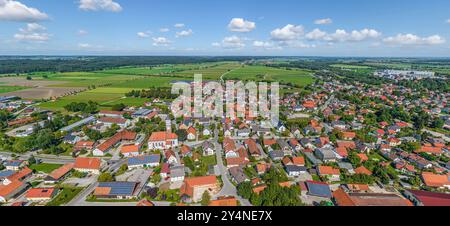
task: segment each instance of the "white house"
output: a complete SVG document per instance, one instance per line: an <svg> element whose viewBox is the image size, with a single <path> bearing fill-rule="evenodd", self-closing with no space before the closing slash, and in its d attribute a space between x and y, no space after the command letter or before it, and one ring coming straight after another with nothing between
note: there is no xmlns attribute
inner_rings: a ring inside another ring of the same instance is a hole
<svg viewBox="0 0 450 226"><path fill-rule="evenodd" d="M153 132L149 139L148 146L150 150L161 150L168 149L179 146L178 137L175 133L165 132Z"/></svg>

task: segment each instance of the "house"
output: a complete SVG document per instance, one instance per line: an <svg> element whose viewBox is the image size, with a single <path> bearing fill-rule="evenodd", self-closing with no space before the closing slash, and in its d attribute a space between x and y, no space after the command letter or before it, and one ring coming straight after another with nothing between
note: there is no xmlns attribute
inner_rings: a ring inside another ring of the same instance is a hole
<svg viewBox="0 0 450 226"><path fill-rule="evenodd" d="M225 137L223 141L223 148L225 152L225 157L228 158L234 158L239 157L239 155L237 151L235 142L231 138Z"/></svg>
<svg viewBox="0 0 450 226"><path fill-rule="evenodd" d="M125 113L126 112L118 111L113 111L105 110L101 110L98 114L99 116L108 117L117 118L121 118Z"/></svg>
<svg viewBox="0 0 450 226"><path fill-rule="evenodd" d="M180 153L181 157L192 157L192 150L189 146L185 145L182 145L181 149L180 147Z"/></svg>
<svg viewBox="0 0 450 226"><path fill-rule="evenodd" d="M236 133L237 136L242 137L249 137L251 131L249 130L251 129L245 128L241 129L238 129Z"/></svg>
<svg viewBox="0 0 450 226"><path fill-rule="evenodd" d="M165 179L169 177L170 171L170 165L167 163L162 163L160 174L161 178Z"/></svg>
<svg viewBox="0 0 450 226"><path fill-rule="evenodd" d="M209 206L237 206L237 199L234 197L220 197L216 200L211 200L209 204Z"/></svg>
<svg viewBox="0 0 450 226"><path fill-rule="evenodd" d="M416 190L406 190L404 193L405 197L406 197L416 206L450 206L450 194L426 191Z"/></svg>
<svg viewBox="0 0 450 226"><path fill-rule="evenodd" d="M27 167L26 167L21 170L10 175L3 179L3 180L0 184L0 203L3 203L8 201L11 199L16 197L25 191L29 186L29 185L26 181L26 179L30 177L32 174L32 170Z"/></svg>
<svg viewBox="0 0 450 226"><path fill-rule="evenodd" d="M203 137L204 136L208 136L212 135L212 131L209 129L211 128L205 127L202 132Z"/></svg>
<svg viewBox="0 0 450 226"><path fill-rule="evenodd" d="M245 145L249 152L251 156L257 158L261 157L261 152L257 145L256 141L253 139L246 139L244 142Z"/></svg>
<svg viewBox="0 0 450 226"><path fill-rule="evenodd" d="M450 189L450 185L449 176L447 175L443 175L435 174L431 172L423 172L421 176L422 176L422 180L423 180L426 186L437 188L445 188Z"/></svg>
<svg viewBox="0 0 450 226"><path fill-rule="evenodd" d="M268 164L264 163L259 163L261 164L256 164L255 169L256 167L256 172L260 175L261 175L267 172L269 168Z"/></svg>
<svg viewBox="0 0 450 226"><path fill-rule="evenodd" d="M136 205L136 206L143 207L149 207L154 206L154 203L150 201L147 200L147 199L143 199L139 201Z"/></svg>
<svg viewBox="0 0 450 226"><path fill-rule="evenodd" d="M359 167L354 169L355 173L358 174L364 174L370 176L372 175L372 172L368 170L368 169L363 166L361 166Z"/></svg>
<svg viewBox="0 0 450 226"><path fill-rule="evenodd" d="M137 145L133 144L131 145L125 145L121 147L120 153L125 157L138 156L140 154L139 150L140 152L141 145Z"/></svg>
<svg viewBox="0 0 450 226"><path fill-rule="evenodd" d="M63 137L63 143L68 144L72 144L72 145L80 141L81 139L80 137L69 134Z"/></svg>
<svg viewBox="0 0 450 226"><path fill-rule="evenodd" d="M187 139L193 141L191 140L196 140L197 136L197 132L195 128L193 127L189 127L187 130Z"/></svg>
<svg viewBox="0 0 450 226"><path fill-rule="evenodd" d="M236 182L238 184L243 183L241 182L249 181L249 179L246 174L245 174L242 166L236 166L229 168L229 170L230 174L234 182Z"/></svg>
<svg viewBox="0 0 450 226"><path fill-rule="evenodd" d="M172 165L177 164L178 162L178 160L174 151L172 150L168 150L164 152L164 155L166 162Z"/></svg>
<svg viewBox="0 0 450 226"><path fill-rule="evenodd" d="M29 190L28 190L25 197L26 197L27 200L31 202L45 202L49 201L57 194L58 190L54 188L33 188Z"/></svg>
<svg viewBox="0 0 450 226"><path fill-rule="evenodd" d="M138 168L151 167L158 167L160 163L161 159L160 160L161 156L158 154L154 154L152 155L148 155L132 157L127 160L127 164L130 169Z"/></svg>
<svg viewBox="0 0 450 226"><path fill-rule="evenodd" d="M73 150L76 152L78 152L82 150L86 150L89 151L93 150L95 146L95 142L93 141L77 141L79 142L75 143Z"/></svg>
<svg viewBox="0 0 450 226"><path fill-rule="evenodd" d="M278 161L282 160L282 159L285 155L286 154L282 151L278 150L274 151L269 152L269 156L273 159L271 160Z"/></svg>
<svg viewBox="0 0 450 226"><path fill-rule="evenodd" d="M3 163L4 167L5 165L6 170L19 171L20 169L21 168L27 165L27 163L26 161L18 160L9 160Z"/></svg>
<svg viewBox="0 0 450 226"><path fill-rule="evenodd" d="M94 157L95 156L104 156L106 152L107 152L116 146L119 142L126 141L131 141L135 140L137 135L135 132L132 132L125 130L122 131L117 133L113 136L105 141L101 144L97 146L93 152Z"/></svg>
<svg viewBox="0 0 450 226"><path fill-rule="evenodd" d="M170 168L170 182L174 183L175 182L183 181L185 178L185 167L182 165L177 165L179 166L174 166Z"/></svg>
<svg viewBox="0 0 450 226"><path fill-rule="evenodd" d="M333 200L337 206L412 206L412 203L408 200L396 194L390 193L349 193L345 192L342 188L340 188L333 192Z"/></svg>
<svg viewBox="0 0 450 226"><path fill-rule="evenodd" d="M330 188L328 184L323 182L310 181L306 181L305 184L308 191L308 195L320 197L325 198L331 198L332 196L332 194Z"/></svg>
<svg viewBox="0 0 450 226"><path fill-rule="evenodd" d="M103 199L129 199L136 198L137 196L136 191L139 183L137 182L100 182L93 192L93 194L96 198Z"/></svg>
<svg viewBox="0 0 450 226"><path fill-rule="evenodd" d="M214 147L214 146L211 142L207 141L202 144L203 156L210 156L215 154Z"/></svg>
<svg viewBox="0 0 450 226"><path fill-rule="evenodd" d="M314 153L318 158L324 162L335 162L337 158L335 153L333 151L331 147L321 147L323 148L319 148L315 149Z"/></svg>
<svg viewBox="0 0 450 226"><path fill-rule="evenodd" d="M356 133L354 132L342 132L342 139L347 140L352 140L356 137Z"/></svg>
<svg viewBox="0 0 450 226"><path fill-rule="evenodd" d="M44 179L45 184L56 183L60 181L68 174L73 170L75 164L73 163L68 163L53 171Z"/></svg>
<svg viewBox="0 0 450 226"><path fill-rule="evenodd" d="M303 166L291 165L286 165L285 167L286 173L287 171L288 176L293 177L299 176L300 174L305 173L307 172L307 168Z"/></svg>
<svg viewBox="0 0 450 226"><path fill-rule="evenodd" d="M95 174L100 174L101 164L102 166L101 160L98 158L93 158L77 157L75 161L74 168L76 170L80 172L83 172Z"/></svg>
<svg viewBox="0 0 450 226"><path fill-rule="evenodd" d="M130 115L134 118L148 118L148 117L153 111L148 109L142 108L138 110L131 114L133 115Z"/></svg>
<svg viewBox="0 0 450 226"><path fill-rule="evenodd" d="M340 170L332 167L330 166L318 166L317 169L318 175L326 178L331 181L339 181L340 179Z"/></svg>
<svg viewBox="0 0 450 226"><path fill-rule="evenodd" d="M155 132L153 133L152 133L149 139L148 146L150 150L163 150L176 147L178 146L178 137L175 133L165 132Z"/></svg>
<svg viewBox="0 0 450 226"><path fill-rule="evenodd" d="M297 139L293 138L291 138L288 142L292 149L298 152L300 151L302 147L301 146L299 142L298 143Z"/></svg>
<svg viewBox="0 0 450 226"><path fill-rule="evenodd" d="M293 157L292 158L292 164L296 166L305 166L305 160L303 156L298 156L300 157L295 156Z"/></svg>
<svg viewBox="0 0 450 226"><path fill-rule="evenodd" d="M98 119L97 122L104 125L105 126L110 127L115 124L122 128L125 128L129 126L131 122L130 120L123 118L106 117L102 117Z"/></svg>
<svg viewBox="0 0 450 226"><path fill-rule="evenodd" d="M220 189L220 187L216 177L214 176L200 176L202 177L185 178L184 183L180 189L180 193L187 196L191 198L193 202L198 202L202 199L202 195L206 192L207 192L212 196L218 193Z"/></svg>

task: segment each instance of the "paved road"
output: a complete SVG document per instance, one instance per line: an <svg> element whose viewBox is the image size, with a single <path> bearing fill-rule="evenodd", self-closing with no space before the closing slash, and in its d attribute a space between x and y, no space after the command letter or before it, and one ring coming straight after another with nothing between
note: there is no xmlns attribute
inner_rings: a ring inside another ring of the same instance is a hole
<svg viewBox="0 0 450 226"><path fill-rule="evenodd" d="M221 145L217 142L218 140L218 132L216 128L215 135L216 133L213 143L215 147L217 162L218 167L223 182L223 186L220 192L213 196L213 199L215 199L222 196L233 196L237 198L243 207L244 206L251 206L250 202L248 200L244 199L237 194L237 192L236 188L231 182L229 178L230 178L229 172L226 166L224 165L222 155L223 157L223 150Z"/></svg>
<svg viewBox="0 0 450 226"><path fill-rule="evenodd" d="M64 156L58 156L38 155L31 153L19 154L8 152L0 152L0 155L7 157L11 157L12 159L12 155L16 155L16 157L20 160L27 160L33 155L36 159L40 159L42 162L52 164L63 164L72 163L75 161L72 157Z"/></svg>
<svg viewBox="0 0 450 226"><path fill-rule="evenodd" d="M94 183L91 183L88 187L84 189L75 197L69 202L65 205L68 206L89 206L90 202L87 202L85 201L88 195L92 193L97 186L98 185L97 178L98 180L98 176L94 176L93 179Z"/></svg>
<svg viewBox="0 0 450 226"><path fill-rule="evenodd" d="M420 131L429 133L433 136L442 138L444 141L449 142L450 142L450 137L448 137L444 134L438 132L432 131L428 129L423 129ZM407 123L408 127L412 128L414 127L413 124L409 123ZM398 121L397 119L396 121Z"/></svg>

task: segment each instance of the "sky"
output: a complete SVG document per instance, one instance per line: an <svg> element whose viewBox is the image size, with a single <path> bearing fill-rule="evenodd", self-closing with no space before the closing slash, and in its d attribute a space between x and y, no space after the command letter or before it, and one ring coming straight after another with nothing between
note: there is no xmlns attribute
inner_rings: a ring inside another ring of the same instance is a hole
<svg viewBox="0 0 450 226"><path fill-rule="evenodd" d="M372 1L350 0L173 0L0 0L0 55L212 55L296 56L355 56L378 57L450 57L450 0L382 0Z"/></svg>

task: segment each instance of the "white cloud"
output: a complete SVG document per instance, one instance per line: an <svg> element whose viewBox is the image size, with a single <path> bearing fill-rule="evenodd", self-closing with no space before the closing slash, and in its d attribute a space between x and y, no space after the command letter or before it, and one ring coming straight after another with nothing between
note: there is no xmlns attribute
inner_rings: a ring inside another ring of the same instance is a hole
<svg viewBox="0 0 450 226"><path fill-rule="evenodd" d="M374 39L379 38L382 34L379 32L373 29L366 29L368 28L357 31L359 30L354 30L350 33L345 30L341 29L337 29L335 32L330 34L320 30L321 29L315 29L312 31L306 34L305 37L309 40L322 41L333 42L337 42L354 41L352 42L364 41L370 39Z"/></svg>
<svg viewBox="0 0 450 226"><path fill-rule="evenodd" d="M450 24L450 19L449 19L445 22L448 24Z"/></svg>
<svg viewBox="0 0 450 226"><path fill-rule="evenodd" d="M256 27L256 26L255 22L247 21L242 18L233 18L230 22L228 26L228 28L230 31L237 32L249 32L255 29Z"/></svg>
<svg viewBox="0 0 450 226"><path fill-rule="evenodd" d="M89 48L92 46L90 44L86 43L82 43L78 44L78 47L81 48Z"/></svg>
<svg viewBox="0 0 450 226"><path fill-rule="evenodd" d="M176 28L181 28L185 27L185 24L181 23L178 23L173 26Z"/></svg>
<svg viewBox="0 0 450 226"><path fill-rule="evenodd" d="M298 38L304 34L304 30L303 26L299 25L297 26L289 24L285 26L286 27L274 29L271 33L272 39L280 41L284 41L293 40Z"/></svg>
<svg viewBox="0 0 450 226"><path fill-rule="evenodd" d="M445 43L446 41L445 39L438 35L434 35L427 37L420 37L416 35L412 34L398 34L395 36L388 37L384 39L383 38L383 42L387 44L396 45L436 45Z"/></svg>
<svg viewBox="0 0 450 226"><path fill-rule="evenodd" d="M45 42L49 40L51 35L47 33L46 32L46 28L43 26L39 24L35 23L28 23L26 28L20 28L18 33L14 35L14 38L19 41L40 42Z"/></svg>
<svg viewBox="0 0 450 226"><path fill-rule="evenodd" d="M212 46L217 47L221 47L225 49L240 49L245 47L246 46L245 41L244 39L234 35L233 36L225 37L222 41L221 43L217 42L212 43Z"/></svg>
<svg viewBox="0 0 450 226"><path fill-rule="evenodd" d="M280 50L283 48L279 46L278 46L274 43L273 42L259 41L258 42L257 40L253 42L253 46L259 48L263 48L269 50Z"/></svg>
<svg viewBox="0 0 450 226"><path fill-rule="evenodd" d="M168 46L171 42L170 40L164 37L156 37L152 38L153 40L153 45L156 46Z"/></svg>
<svg viewBox="0 0 450 226"><path fill-rule="evenodd" d="M111 0L80 0L79 3L79 8L86 11L97 11L101 10L113 12L118 12L122 11L122 8L120 4Z"/></svg>
<svg viewBox="0 0 450 226"><path fill-rule="evenodd" d="M314 23L318 25L324 25L333 23L332 19L328 18L324 18L326 19L321 19L315 20L315 21Z"/></svg>
<svg viewBox="0 0 450 226"><path fill-rule="evenodd" d="M150 37L150 33L148 32L139 32L138 31L137 36L142 38L146 38Z"/></svg>
<svg viewBox="0 0 450 226"><path fill-rule="evenodd" d="M81 29L78 31L78 35L83 36L88 34L89 33L85 30Z"/></svg>
<svg viewBox="0 0 450 226"><path fill-rule="evenodd" d="M18 1L10 0L0 0L0 20L8 21L29 22L35 22L44 20L48 19L48 15L45 13L39 11L38 9L29 7L25 5Z"/></svg>
<svg viewBox="0 0 450 226"><path fill-rule="evenodd" d="M168 28L161 28L160 31L161 33L165 33L170 31L170 29Z"/></svg>
<svg viewBox="0 0 450 226"><path fill-rule="evenodd" d="M314 30L306 34L305 37L309 40L321 40L325 38L328 34L326 32L322 31L319 29L314 29Z"/></svg>
<svg viewBox="0 0 450 226"><path fill-rule="evenodd" d="M176 36L177 38L180 37L185 37L189 36L193 34L193 31L190 29L186 30L185 30L178 32L176 32Z"/></svg>

